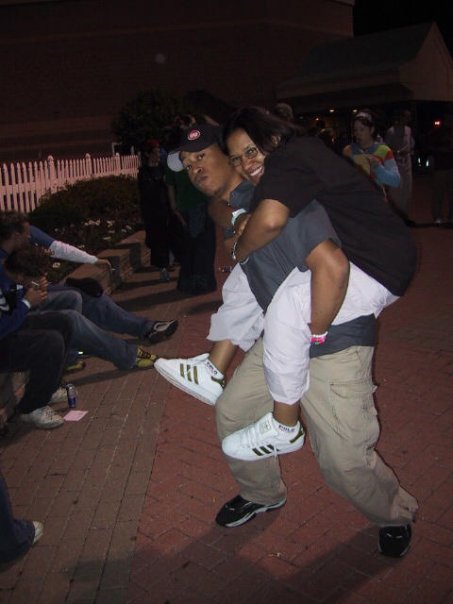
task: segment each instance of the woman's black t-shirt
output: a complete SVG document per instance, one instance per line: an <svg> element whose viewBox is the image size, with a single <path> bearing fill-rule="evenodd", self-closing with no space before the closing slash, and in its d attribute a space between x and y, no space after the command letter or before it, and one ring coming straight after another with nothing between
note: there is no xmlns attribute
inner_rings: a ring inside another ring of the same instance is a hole
<svg viewBox="0 0 453 604"><path fill-rule="evenodd" d="M256 187L252 201L251 212L264 199L276 200L289 208L291 216L295 216L315 199L323 205L342 244L342 248L348 259L396 295L402 295L412 279L416 265L416 249L409 230L401 218L395 214L382 195L367 178L345 160L326 147L321 140L309 137L292 139L266 158L265 173Z"/></svg>

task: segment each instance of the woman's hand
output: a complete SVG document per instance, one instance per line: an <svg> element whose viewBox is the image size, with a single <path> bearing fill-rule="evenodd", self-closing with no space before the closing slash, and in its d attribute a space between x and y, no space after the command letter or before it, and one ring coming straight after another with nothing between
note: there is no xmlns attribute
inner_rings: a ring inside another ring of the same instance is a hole
<svg viewBox="0 0 453 604"><path fill-rule="evenodd" d="M236 237L240 237L242 234L251 216L250 214L246 213L244 213L239 216L236 220L234 226L234 230Z"/></svg>

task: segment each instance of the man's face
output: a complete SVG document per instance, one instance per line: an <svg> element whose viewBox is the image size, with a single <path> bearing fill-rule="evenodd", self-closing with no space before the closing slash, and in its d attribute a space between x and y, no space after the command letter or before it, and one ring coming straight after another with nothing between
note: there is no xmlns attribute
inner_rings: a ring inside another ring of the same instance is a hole
<svg viewBox="0 0 453 604"><path fill-rule="evenodd" d="M12 245L12 252L23 248L29 243L30 237L30 225L27 221L23 225L23 232L14 232L11 237Z"/></svg>
<svg viewBox="0 0 453 604"><path fill-rule="evenodd" d="M230 189L234 184L237 185L240 181L233 167L230 165L228 157L223 153L218 145L214 144L201 151L193 152L181 151L181 160L187 172L192 183L201 191L209 197L217 196Z"/></svg>

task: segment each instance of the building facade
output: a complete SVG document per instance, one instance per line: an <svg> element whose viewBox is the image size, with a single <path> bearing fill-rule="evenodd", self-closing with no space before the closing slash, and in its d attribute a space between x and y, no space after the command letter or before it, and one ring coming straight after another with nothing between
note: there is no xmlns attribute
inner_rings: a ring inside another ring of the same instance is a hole
<svg viewBox="0 0 453 604"><path fill-rule="evenodd" d="M353 36L352 0L288 0L283 4L277 0L243 0L239 2L223 2L219 0L168 0L157 2L149 0L66 0L16 2L0 0L0 63L3 82L0 117L0 160L37 159L51 154L60 156L84 153L105 153L110 151L112 142L111 121L123 104L141 91L151 88L159 88L181 95L194 91L204 91L233 106L244 104L271 105L275 100L275 85L296 72L310 49L318 44Z"/></svg>

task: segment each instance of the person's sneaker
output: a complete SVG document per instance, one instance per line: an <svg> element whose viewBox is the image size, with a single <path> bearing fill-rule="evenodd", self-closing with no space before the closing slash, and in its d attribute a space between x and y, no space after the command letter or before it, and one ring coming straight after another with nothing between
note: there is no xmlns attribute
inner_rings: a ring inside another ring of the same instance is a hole
<svg viewBox="0 0 453 604"><path fill-rule="evenodd" d="M53 429L63 425L64 421L63 417L56 413L48 406L44 406L33 411L33 412L25 414L20 414L20 418L22 422L31 424L40 429Z"/></svg>
<svg viewBox="0 0 453 604"><path fill-rule="evenodd" d="M82 370L86 367L86 363L84 360L80 359L65 367L64 373L74 373Z"/></svg>
<svg viewBox="0 0 453 604"><path fill-rule="evenodd" d="M170 275L167 269L165 268L164 268L160 270L160 282L169 282L171 279Z"/></svg>
<svg viewBox="0 0 453 604"><path fill-rule="evenodd" d="M288 431L274 419L272 413L268 413L262 418L256 422L227 436L222 442L222 449L224 453L230 457L246 461L253 461L296 451L302 447L305 439L305 433L299 421L294 430Z"/></svg>
<svg viewBox="0 0 453 604"><path fill-rule="evenodd" d="M218 513L215 520L217 524L226 527L237 527L253 519L257 514L278 509L285 505L286 499L276 503L268 505L255 503L246 500L239 495L224 504Z"/></svg>
<svg viewBox="0 0 453 604"><path fill-rule="evenodd" d="M44 533L44 526L41 522L37 521L32 521L35 531L34 538L32 543L33 545L36 543L40 540Z"/></svg>
<svg viewBox="0 0 453 604"><path fill-rule="evenodd" d="M409 551L412 533L410 524L406 525L396 526L388 526L380 528L379 533L378 548L380 553L385 556L399 558L404 556Z"/></svg>
<svg viewBox="0 0 453 604"><path fill-rule="evenodd" d="M67 402L67 392L65 387L59 387L52 395L51 399L49 400L48 405L56 404L58 403Z"/></svg>
<svg viewBox="0 0 453 604"><path fill-rule="evenodd" d="M176 331L178 327L178 320L171 320L169 321L155 321L152 326L150 330L145 333L144 337L148 342L152 344L156 344L168 338L173 335Z"/></svg>
<svg viewBox="0 0 453 604"><path fill-rule="evenodd" d="M136 359L134 364L134 368L145 369L152 368L158 358L157 354L150 353L139 347L137 350Z"/></svg>
<svg viewBox="0 0 453 604"><path fill-rule="evenodd" d="M195 357L186 359L179 358L173 359L164 359L160 358L155 364L155 370L173 385L204 403L214 405L223 391L224 383L223 379L216 379L209 371L205 363L209 356L208 352Z"/></svg>

